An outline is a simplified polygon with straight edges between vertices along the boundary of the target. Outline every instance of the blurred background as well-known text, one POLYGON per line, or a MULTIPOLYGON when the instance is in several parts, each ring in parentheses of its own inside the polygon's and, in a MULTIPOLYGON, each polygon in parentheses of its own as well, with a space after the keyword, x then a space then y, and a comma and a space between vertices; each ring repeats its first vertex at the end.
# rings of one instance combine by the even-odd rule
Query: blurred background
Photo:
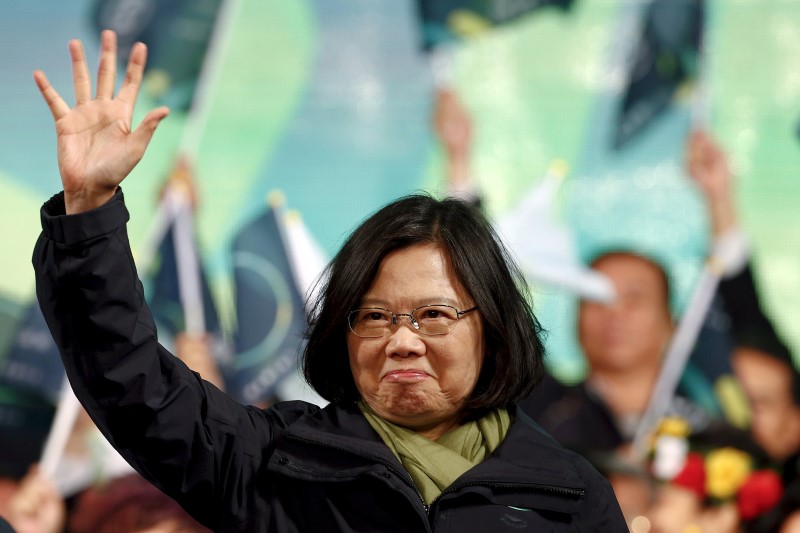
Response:
MULTIPOLYGON (((145 157, 123 186, 132 218, 128 229, 137 257, 153 255, 161 192, 177 168, 190 176, 196 193, 195 241, 208 289, 206 329, 218 331, 228 349, 221 362, 254 348, 277 347, 285 338, 241 340, 245 326, 252 321, 267 337, 296 318, 299 300, 277 259, 277 277, 264 293, 276 308, 271 311, 248 310, 236 290, 236 273, 248 268, 242 261, 243 233, 271 209, 299 230, 315 265, 334 254, 350 230, 369 213, 400 195, 422 190, 441 195, 448 193, 448 159, 433 127, 437 91, 444 86, 457 95, 471 122, 470 179, 489 217, 499 221, 512 215, 544 179, 555 160, 565 177, 548 195, 527 234, 531 242, 561 240, 578 263, 609 247, 633 249, 658 257, 673 278, 674 314, 679 315, 703 264, 709 239, 704 202, 684 171, 684 144, 693 122, 704 125, 729 153, 736 179, 738 208, 752 247, 756 278, 766 309, 795 353, 800 353, 800 185, 797 174, 800 145, 800 7, 795 0, 739 0, 697 1, 587 0, 419 1, 411 0, 180 1, 130 0, 30 0, 6 6, 0 19, 3 81, 0 85, 0 219, 3 253, 0 262, 0 366, 18 349, 47 352, 47 338, 33 324, 34 281, 29 259, 39 230, 38 207, 60 188, 52 119, 33 82, 32 71, 41 68, 69 103, 72 99, 67 40, 82 38, 91 64, 96 64, 100 28, 114 27, 122 43, 143 39, 151 50, 148 79, 138 101, 134 124, 155 105, 169 104, 173 111, 159 128, 145 157)), ((580 380, 586 369, 575 339, 576 292, 532 277, 534 308, 547 331, 550 371, 566 381, 580 380)), ((7 365, 6 381, 37 379, 7 365)), ((269 391, 264 387, 247 399, 258 400, 269 391)), ((148 261, 148 272, 167 261, 148 261)))

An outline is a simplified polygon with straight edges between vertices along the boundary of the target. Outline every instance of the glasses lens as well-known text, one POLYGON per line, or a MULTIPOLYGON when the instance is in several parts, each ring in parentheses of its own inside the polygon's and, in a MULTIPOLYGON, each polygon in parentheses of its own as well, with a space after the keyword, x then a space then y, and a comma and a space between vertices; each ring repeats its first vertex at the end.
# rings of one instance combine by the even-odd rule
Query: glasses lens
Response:
POLYGON ((456 309, 447 305, 431 305, 418 308, 413 312, 413 316, 419 325, 420 332, 427 335, 440 335, 448 333, 454 326, 458 318, 458 313, 456 309))
POLYGON ((389 331, 392 321, 391 313, 384 309, 376 308, 365 308, 352 311, 349 317, 349 324, 351 329, 357 336, 364 337, 382 337, 389 331))

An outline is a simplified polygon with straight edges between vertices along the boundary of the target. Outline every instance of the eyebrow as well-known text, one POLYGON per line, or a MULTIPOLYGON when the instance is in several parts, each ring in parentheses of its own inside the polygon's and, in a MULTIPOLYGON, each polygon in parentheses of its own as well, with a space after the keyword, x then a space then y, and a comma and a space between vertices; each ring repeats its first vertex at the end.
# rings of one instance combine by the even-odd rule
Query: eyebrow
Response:
MULTIPOLYGON (((429 305, 443 304, 451 306, 458 309, 460 304, 456 301, 450 298, 439 296, 435 297, 417 299, 417 304, 412 307, 415 308, 422 306, 429 305)), ((361 301, 360 307, 378 306, 389 309, 391 305, 388 301, 377 298, 367 298, 361 301)))

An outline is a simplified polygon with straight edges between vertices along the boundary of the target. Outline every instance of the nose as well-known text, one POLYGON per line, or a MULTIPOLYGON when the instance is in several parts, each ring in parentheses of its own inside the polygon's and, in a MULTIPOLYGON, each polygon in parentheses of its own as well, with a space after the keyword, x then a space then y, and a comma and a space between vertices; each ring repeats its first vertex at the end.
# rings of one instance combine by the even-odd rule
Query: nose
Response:
POLYGON ((410 321, 410 317, 402 316, 398 318, 394 331, 390 334, 389 339, 386 345, 386 353, 387 357, 405 357, 420 356, 425 353, 426 345, 420 334, 410 321))

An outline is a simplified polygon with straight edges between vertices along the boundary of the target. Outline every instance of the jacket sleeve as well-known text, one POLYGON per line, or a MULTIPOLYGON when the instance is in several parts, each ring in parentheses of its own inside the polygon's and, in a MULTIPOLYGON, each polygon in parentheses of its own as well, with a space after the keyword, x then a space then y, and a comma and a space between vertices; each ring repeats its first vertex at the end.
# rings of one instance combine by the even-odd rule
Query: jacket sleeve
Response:
POLYGON ((176 500, 196 518, 213 529, 232 528, 245 521, 258 491, 253 486, 262 461, 266 461, 277 433, 289 423, 278 411, 242 406, 200 378, 157 342, 155 325, 146 304, 129 245, 125 224, 129 216, 120 190, 113 199, 101 207, 76 215, 65 215, 62 192, 43 205, 41 213, 43 231, 36 244, 33 257, 38 301, 60 351, 74 393, 103 433, 127 461, 145 477, 176 500))
POLYGON ((787 361, 792 360, 789 348, 783 341, 775 329, 773 324, 764 311, 759 297, 750 262, 742 270, 732 277, 721 280, 719 290, 726 310, 731 320, 731 329, 736 343, 741 346, 747 346, 763 350, 783 358, 787 361))

